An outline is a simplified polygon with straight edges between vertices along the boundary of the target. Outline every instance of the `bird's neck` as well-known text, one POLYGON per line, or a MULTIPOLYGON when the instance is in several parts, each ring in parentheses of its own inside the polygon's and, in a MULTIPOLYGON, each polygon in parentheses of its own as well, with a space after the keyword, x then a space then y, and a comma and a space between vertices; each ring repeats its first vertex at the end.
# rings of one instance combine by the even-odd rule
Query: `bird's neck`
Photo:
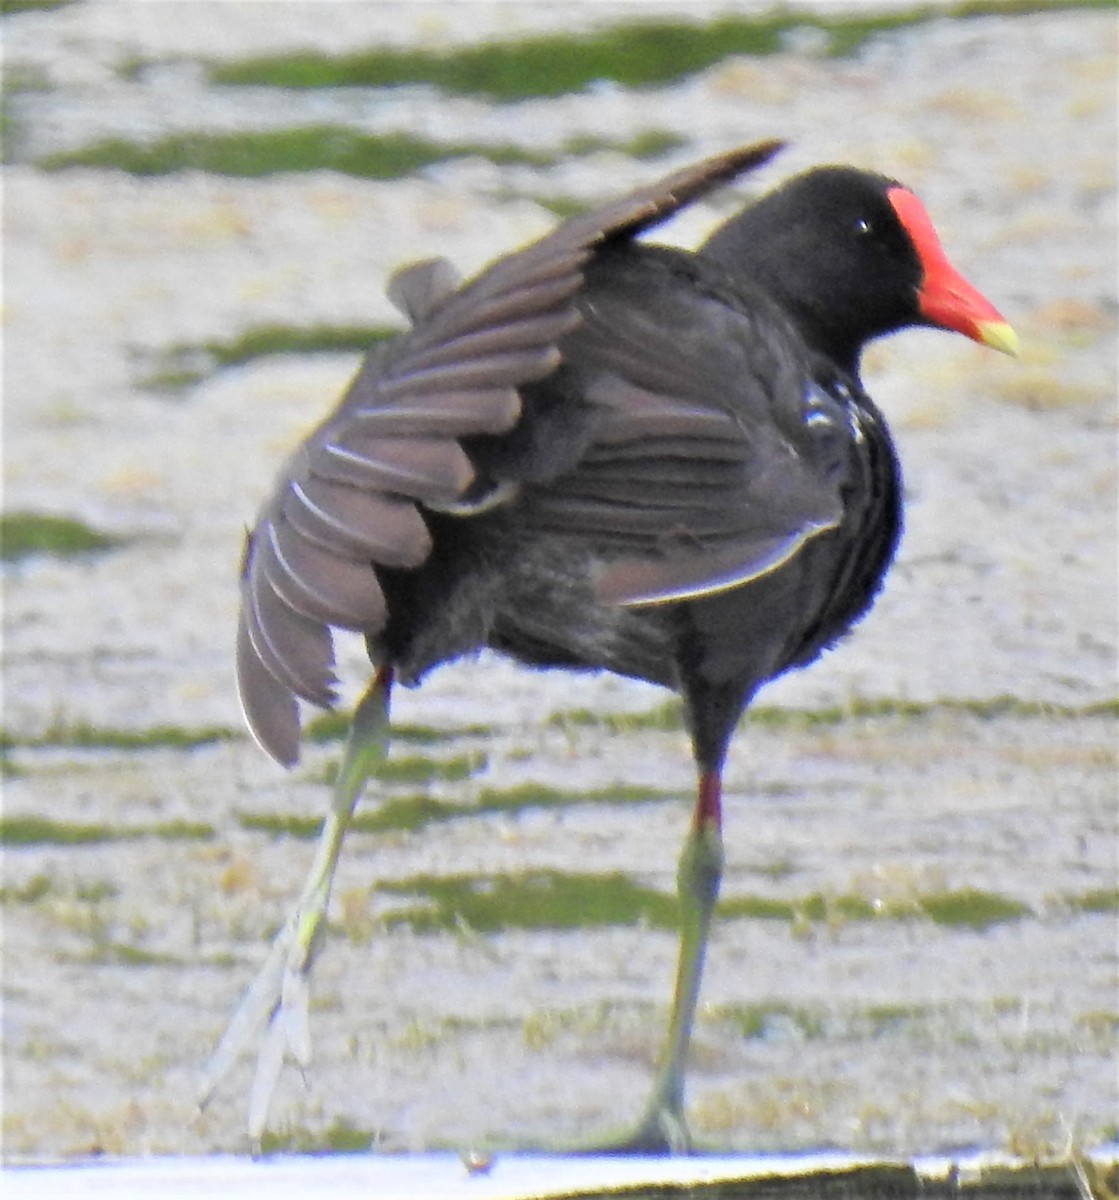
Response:
POLYGON ((845 312, 845 306, 825 294, 805 296, 790 290, 779 246, 766 239, 747 235, 747 230, 732 227, 721 231, 699 251, 704 257, 719 263, 730 278, 746 282, 763 293, 785 313, 809 350, 827 360, 854 379, 858 379, 860 359, 865 340, 863 331, 856 332, 854 326, 857 314, 845 312))
POLYGON ((841 319, 843 313, 825 314, 816 311, 815 306, 810 307, 798 304, 795 299, 781 293, 779 284, 774 284, 776 298, 783 309, 788 312, 794 324, 810 350, 821 356, 855 381, 859 380, 859 370, 862 352, 865 343, 862 338, 846 330, 841 319))

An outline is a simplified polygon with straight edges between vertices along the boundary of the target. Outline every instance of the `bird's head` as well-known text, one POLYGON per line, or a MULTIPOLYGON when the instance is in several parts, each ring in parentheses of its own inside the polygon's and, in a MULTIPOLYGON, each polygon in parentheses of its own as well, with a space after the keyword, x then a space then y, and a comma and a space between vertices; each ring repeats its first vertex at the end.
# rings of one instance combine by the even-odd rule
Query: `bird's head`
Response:
POLYGON ((762 286, 787 310, 810 345, 849 370, 855 368, 862 347, 873 338, 913 325, 944 328, 1005 352, 1016 353, 1017 339, 1008 323, 988 300, 951 265, 925 207, 911 190, 886 177, 846 167, 822 167, 800 175, 767 195, 714 233, 702 252, 719 260, 734 275, 762 286))

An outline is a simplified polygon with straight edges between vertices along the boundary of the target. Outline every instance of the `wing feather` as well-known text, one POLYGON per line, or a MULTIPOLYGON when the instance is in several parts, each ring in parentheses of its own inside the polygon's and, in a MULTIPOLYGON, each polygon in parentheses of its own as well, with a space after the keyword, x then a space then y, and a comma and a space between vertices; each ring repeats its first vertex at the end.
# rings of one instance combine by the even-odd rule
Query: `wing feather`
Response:
POLYGON ((387 297, 414 325, 431 313, 456 290, 462 279, 448 259, 434 258, 409 265, 399 269, 390 277, 386 290, 387 297))
POLYGON ((604 560, 595 581, 596 596, 605 602, 638 605, 684 600, 737 586, 777 569, 811 538, 838 525, 843 515, 842 491, 856 440, 845 405, 851 393, 817 382, 801 343, 779 315, 759 326, 755 303, 742 304, 730 287, 720 294, 720 268, 713 267, 700 288, 673 286, 681 266, 669 251, 627 257, 615 267, 589 271, 585 296, 586 321, 568 342, 580 375, 570 386, 594 405, 597 414, 571 468, 525 487, 518 516, 521 529, 560 535, 599 547, 604 560))
POLYGON ((408 396, 393 403, 391 407, 372 407, 356 409, 349 413, 344 427, 352 436, 369 435, 389 437, 418 436, 464 437, 479 434, 504 432, 514 424, 520 413, 521 403, 518 392, 511 388, 481 388, 443 392, 421 396, 408 396))
POLYGON ((524 346, 547 347, 556 342, 579 323, 578 313, 569 309, 505 322, 497 326, 489 325, 469 330, 418 352, 410 361, 411 379, 421 371, 473 361, 484 365, 493 359, 522 352, 524 346))
MULTIPOLYGON (((461 494, 474 479, 474 467, 456 440, 436 437, 387 437, 363 431, 346 431, 338 439, 315 446, 310 456, 308 486, 316 479, 349 486, 349 489, 320 487, 319 505, 329 518, 329 509, 335 504, 352 515, 347 519, 354 520, 360 516, 361 491, 354 495, 354 489, 406 496, 422 502, 445 501, 461 494)), ((422 521, 412 504, 406 506, 412 510, 412 524, 422 527, 422 521)), ((398 521, 405 522, 404 513, 398 513, 398 521)), ((390 507, 401 508, 400 501, 390 507)))
POLYGON ((515 290, 497 292, 491 295, 475 294, 468 312, 463 313, 456 325, 453 337, 463 337, 475 330, 499 326, 503 323, 539 314, 555 313, 558 307, 576 293, 581 283, 581 276, 572 271, 554 278, 537 279, 515 290))
POLYGON ((248 630, 247 607, 243 605, 239 621, 236 644, 236 670, 239 696, 247 725, 260 745, 282 765, 290 767, 298 760, 300 737, 300 718, 296 695, 265 664, 253 644, 248 630))
POLYGON ((532 345, 478 358, 468 358, 430 367, 414 366, 410 359, 406 370, 399 366, 394 377, 381 381, 378 388, 378 397, 383 403, 391 405, 396 398, 409 398, 434 393, 519 385, 548 375, 559 365, 560 355, 557 346, 550 344, 532 345))
POLYGON ((367 571, 373 561, 389 567, 413 567, 424 561, 430 550, 431 539, 426 525, 413 504, 355 486, 349 486, 320 477, 311 476, 301 481, 293 481, 283 498, 281 511, 293 530, 308 541, 339 557, 353 559, 367 571))
POLYGON ((384 597, 370 566, 334 554, 303 536, 290 524, 282 523, 277 526, 270 523, 266 528, 268 540, 261 552, 262 575, 292 608, 306 616, 331 626, 356 630, 379 628, 387 615, 384 597))
POLYGON ((290 608, 273 588, 254 588, 246 598, 245 625, 252 647, 266 668, 292 692, 316 704, 331 704, 334 698, 333 651, 329 637, 323 638, 321 625, 290 608))
MULTIPOLYGON (((567 222, 537 242, 501 260, 456 290, 453 270, 440 260, 404 269, 390 283, 390 296, 415 323, 414 328, 368 356, 334 412, 312 431, 284 469, 257 520, 243 565, 242 614, 238 637, 238 682, 247 721, 261 744, 281 762, 292 763, 298 754, 299 714, 295 696, 329 705, 332 695, 323 666, 333 627, 356 629, 371 637, 382 630, 389 616, 376 568, 419 566, 430 552, 432 542, 422 513, 425 505, 449 509, 468 494, 475 472, 460 443, 463 438, 513 431, 521 418, 522 388, 554 373, 562 360, 560 344, 584 319, 579 303, 586 265, 605 243, 636 235, 718 185, 769 159, 781 146, 768 141, 707 159, 567 222)), ((663 414, 649 419, 650 430, 680 435, 712 421, 696 413, 684 418, 663 414)), ((605 429, 604 445, 643 436, 635 424, 614 434, 605 429)), ((497 488, 494 497, 514 496, 517 490, 497 488)))
POLYGON ((720 551, 697 553, 677 552, 658 559, 629 558, 610 565, 601 571, 595 581, 596 595, 605 602, 636 606, 665 603, 712 595, 749 582, 783 565, 813 536, 835 523, 819 526, 807 524, 790 533, 744 540, 720 551))

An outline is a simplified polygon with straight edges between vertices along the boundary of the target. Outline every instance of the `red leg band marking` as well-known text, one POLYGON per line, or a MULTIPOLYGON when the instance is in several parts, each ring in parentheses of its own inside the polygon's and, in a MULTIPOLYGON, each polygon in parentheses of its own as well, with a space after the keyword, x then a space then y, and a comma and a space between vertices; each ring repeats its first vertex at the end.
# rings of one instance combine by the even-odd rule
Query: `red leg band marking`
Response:
POLYGON ((721 800, 721 774, 717 771, 705 771, 700 774, 695 814, 695 822, 696 828, 712 825, 721 832, 722 815, 721 800))

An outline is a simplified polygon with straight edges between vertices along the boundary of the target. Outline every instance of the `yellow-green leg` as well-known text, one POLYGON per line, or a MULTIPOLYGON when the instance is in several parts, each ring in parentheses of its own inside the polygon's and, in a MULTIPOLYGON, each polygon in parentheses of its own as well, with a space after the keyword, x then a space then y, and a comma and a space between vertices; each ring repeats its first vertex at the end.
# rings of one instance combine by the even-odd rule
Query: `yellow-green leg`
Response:
POLYGON ((706 947, 722 874, 723 856, 719 773, 712 771, 701 776, 695 816, 678 863, 677 880, 681 924, 680 947, 677 975, 667 1036, 647 1109, 635 1132, 610 1149, 614 1152, 649 1153, 687 1153, 693 1148, 683 1109, 686 1062, 701 983, 706 947))
POLYGON ((356 708, 333 793, 331 808, 324 822, 313 861, 301 897, 278 935, 264 964, 236 1010, 220 1042, 205 1069, 199 1100, 204 1105, 237 1058, 264 1028, 249 1104, 248 1131, 255 1146, 265 1130, 270 1102, 287 1054, 303 1069, 310 1063, 311 1051, 308 1011, 309 978, 323 933, 332 884, 346 831, 363 787, 383 759, 388 747, 388 716, 391 670, 380 669, 356 708))

